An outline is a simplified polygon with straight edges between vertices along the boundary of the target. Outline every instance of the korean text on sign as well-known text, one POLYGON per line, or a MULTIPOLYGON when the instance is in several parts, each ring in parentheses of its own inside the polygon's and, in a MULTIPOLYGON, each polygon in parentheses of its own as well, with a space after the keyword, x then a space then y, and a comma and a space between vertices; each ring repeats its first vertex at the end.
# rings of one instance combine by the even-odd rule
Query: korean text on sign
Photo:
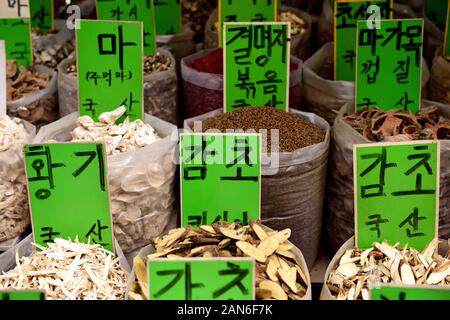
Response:
POLYGON ((358 110, 368 108, 379 107, 384 110, 400 109, 415 112, 419 111, 421 100, 421 76, 423 41, 423 19, 408 19, 406 20, 381 20, 380 25, 381 29, 369 29, 366 22, 358 22, 358 29, 356 85, 356 102, 358 110))
POLYGON ((181 32, 181 7, 180 0, 154 0, 155 13, 156 35, 172 35, 181 32))
POLYGON ((152 259, 148 261, 149 285, 149 294, 150 300, 253 300, 255 296, 254 287, 254 261, 248 258, 208 259, 197 258, 193 259, 152 259))
POLYGON ((409 246, 420 250, 426 247, 437 235, 437 219, 439 204, 439 141, 428 141, 417 143, 406 143, 354 145, 354 170, 356 237, 357 248, 370 248, 375 241, 379 242, 387 240, 391 243, 409 244, 409 246))
POLYGON ((31 38, 30 22, 29 18, 20 19, 15 18, 11 19, 0 19, 0 40, 5 40, 6 50, 6 60, 13 60, 27 68, 29 67, 32 62, 33 57, 32 53, 31 38))
POLYGON ((366 20, 370 18, 372 14, 369 8, 374 5, 380 9, 380 19, 388 19, 392 18, 392 9, 393 5, 392 0, 379 0, 365 1, 343 0, 336 0, 334 12, 335 18, 334 42, 335 44, 335 80, 355 81, 356 47, 356 32, 357 26, 356 24, 358 20, 366 20))
POLYGON ((222 47, 223 24, 227 22, 273 22, 277 21, 278 1, 272 0, 219 0, 218 14, 219 20, 219 39, 220 47, 222 47))
POLYGON ((142 43, 143 31, 142 22, 123 22, 80 20, 80 29, 76 29, 77 43, 77 58, 79 93, 79 105, 80 115, 87 115, 97 120, 101 113, 114 110, 121 106, 126 107, 126 113, 118 122, 122 122, 127 115, 131 121, 143 118, 143 48, 142 43))
POLYGON ((54 27, 53 10, 53 0, 30 0, 30 10, 31 24, 32 28, 35 28, 41 32, 48 32, 52 31, 54 27))
POLYGON ((129 0, 125 1, 121 0, 97 0, 97 14, 99 19, 104 20, 133 21, 142 21, 144 25, 144 36, 143 34, 144 51, 145 55, 151 56, 156 53, 156 44, 155 37, 156 33, 155 29, 154 10, 153 1, 149 0, 129 0))
POLYGON ((17 18, 30 18, 30 11, 29 0, 3 0, 1 1, 0 2, 0 19, 17 18))
POLYGON ((182 134, 180 138, 181 170, 181 190, 182 226, 190 225, 196 227, 221 221, 231 222, 238 221, 246 225, 249 221, 260 219, 261 151, 261 140, 259 134, 182 134))
POLYGON ((27 176, 34 239, 36 243, 43 245, 57 238, 74 239, 78 236, 79 241, 102 244, 108 250, 113 251, 113 238, 104 148, 103 144, 87 143, 62 143, 60 144, 28 145, 24 146, 24 158, 27 176))
POLYGON ((228 112, 245 107, 256 106, 268 106, 287 111, 289 103, 290 28, 288 23, 253 23, 249 24, 237 23, 226 23, 224 27, 225 36, 224 53, 224 111, 228 112))
POLYGON ((450 288, 441 288, 437 286, 401 286, 387 285, 383 285, 379 287, 373 287, 371 290, 371 300, 450 300, 450 288))

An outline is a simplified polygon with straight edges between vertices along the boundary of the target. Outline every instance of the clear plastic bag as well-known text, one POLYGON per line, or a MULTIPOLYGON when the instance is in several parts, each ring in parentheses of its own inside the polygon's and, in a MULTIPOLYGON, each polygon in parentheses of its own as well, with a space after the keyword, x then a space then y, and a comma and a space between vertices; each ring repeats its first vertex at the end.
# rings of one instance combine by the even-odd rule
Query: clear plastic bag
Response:
MULTIPOLYGON (((329 42, 321 48, 303 64, 303 85, 302 89, 303 97, 303 105, 306 111, 312 112, 322 117, 332 124, 338 113, 340 108, 346 103, 355 99, 355 83, 348 81, 332 81, 334 72, 334 42, 329 42)), ((427 93, 426 86, 430 77, 428 66, 424 60, 422 68, 422 97, 425 98, 427 93)))
POLYGON ((34 70, 51 75, 51 79, 45 88, 41 90, 28 94, 16 100, 7 102, 8 114, 12 117, 16 117, 21 118, 35 125, 39 128, 41 126, 52 122, 58 119, 57 98, 57 76, 56 72, 43 65, 35 65, 34 70))
MULTIPOLYGON (((341 109, 332 129, 332 142, 330 148, 329 175, 327 182, 327 214, 326 221, 328 232, 328 236, 332 248, 336 250, 349 238, 354 234, 354 206, 353 161, 353 144, 371 143, 366 139, 344 121, 342 116, 346 113, 351 115, 354 111, 354 104, 348 103, 341 109)), ((444 139, 441 143, 440 192, 440 210, 439 235, 444 239, 450 238, 450 208, 448 204, 450 200, 450 141, 444 139)), ((450 106, 440 104, 428 101, 422 101, 422 107, 433 105, 438 107, 442 115, 450 118, 450 106)))
POLYGON ((20 236, 30 224, 30 219, 27 189, 27 184, 23 159, 23 154, 22 149, 25 144, 30 143, 35 136, 36 128, 26 121, 22 121, 28 133, 28 137, 21 143, 7 150, 0 153, 0 183, 4 186, 11 183, 10 195, 3 199, 4 195, 0 195, 0 243, 20 236))
MULTIPOLYGON (((185 118, 194 117, 223 107, 223 75, 201 72, 189 67, 192 62, 214 51, 214 49, 204 50, 182 59, 181 64, 181 72, 183 80, 185 109, 184 108, 185 118)), ((290 71, 289 108, 300 109, 301 95, 302 73, 302 61, 295 57, 291 56, 291 62, 297 64, 297 69, 290 71)))
MULTIPOLYGON (((111 209, 114 225, 114 234, 124 252, 129 252, 149 244, 151 239, 161 234, 167 224, 173 216, 177 214, 175 207, 175 193, 174 186, 176 166, 172 161, 172 155, 178 142, 171 135, 177 129, 174 125, 146 114, 144 121, 153 127, 162 139, 148 146, 128 152, 116 155, 108 156, 107 163, 111 209)), ((33 142, 38 143, 43 143, 49 140, 64 141, 71 141, 70 134, 76 126, 77 113, 73 113, 41 129, 33 142)))
POLYGON ((437 102, 450 104, 450 62, 445 59, 441 54, 443 50, 441 46, 435 53, 435 55, 432 66, 431 70, 430 89, 430 99, 437 102))
MULTIPOLYGON (((175 59, 171 53, 164 49, 158 48, 158 51, 169 58, 171 62, 171 67, 166 71, 157 72, 150 74, 144 76, 144 82, 143 86, 144 94, 144 112, 171 123, 177 124, 178 118, 178 95, 177 97, 178 84, 176 70, 176 64, 175 59)), ((59 111, 61 116, 65 116, 78 110, 78 81, 77 76, 72 76, 67 74, 67 67, 75 61, 76 57, 69 57, 61 62, 58 67, 58 81, 59 103, 59 111)))
MULTIPOLYGON (((321 143, 297 150, 291 153, 279 153, 279 166, 273 169, 268 161, 263 161, 262 170, 261 203, 261 215, 263 224, 277 230, 292 228, 291 240, 302 252, 310 269, 312 267, 317 257, 319 249, 322 225, 323 206, 330 134, 330 128, 326 121, 316 115, 295 110, 289 111, 318 126, 326 132, 325 140, 321 143)), ((184 129, 191 132, 195 121, 202 121, 208 118, 221 114, 223 110, 217 110, 184 121, 184 129)))
POLYGON ((32 44, 34 50, 40 50, 51 46, 55 44, 63 44, 74 39, 74 31, 67 28, 65 20, 56 20, 55 25, 57 32, 55 33, 41 34, 37 35, 33 35, 32 44))

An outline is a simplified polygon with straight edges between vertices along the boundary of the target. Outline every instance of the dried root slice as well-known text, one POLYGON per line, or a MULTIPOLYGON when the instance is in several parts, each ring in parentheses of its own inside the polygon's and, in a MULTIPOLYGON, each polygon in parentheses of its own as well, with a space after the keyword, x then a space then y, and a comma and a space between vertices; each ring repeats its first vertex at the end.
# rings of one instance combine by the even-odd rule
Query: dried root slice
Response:
POLYGON ((271 293, 271 297, 276 299, 277 300, 288 300, 288 296, 287 295, 283 289, 278 283, 268 280, 263 280, 258 286, 262 289, 269 290, 271 293))

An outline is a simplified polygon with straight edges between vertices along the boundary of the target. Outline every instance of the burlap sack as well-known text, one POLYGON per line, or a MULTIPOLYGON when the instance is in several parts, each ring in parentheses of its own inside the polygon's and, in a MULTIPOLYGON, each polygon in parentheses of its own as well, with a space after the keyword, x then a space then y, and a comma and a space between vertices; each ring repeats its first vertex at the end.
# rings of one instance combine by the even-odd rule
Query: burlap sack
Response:
MULTIPOLYGON (((175 207, 175 192, 174 187, 176 167, 171 158, 178 141, 173 139, 172 134, 177 130, 175 126, 157 118, 146 114, 144 121, 152 126, 162 139, 142 148, 120 154, 108 156, 107 162, 111 210, 114 226, 114 233, 122 248, 126 253, 149 244, 153 237, 160 235, 173 216, 178 214, 175 207)), ((63 141, 71 141, 70 134, 76 126, 77 113, 73 113, 41 129, 32 143, 40 144, 50 140, 63 141)))
POLYGON ((430 100, 448 104, 450 103, 450 61, 447 60, 441 55, 442 51, 442 47, 435 52, 435 54, 431 70, 431 75, 429 89, 430 87, 430 100))
MULTIPOLYGON (((171 62, 171 66, 169 70, 145 75, 143 80, 144 98, 144 112, 173 124, 177 124, 178 118, 178 99, 177 94, 178 86, 177 77, 175 69, 176 62, 172 54, 168 51, 164 49, 158 48, 161 53, 169 58, 171 62)), ((59 112, 62 117, 78 110, 78 81, 77 76, 67 75, 67 67, 75 61, 75 57, 73 56, 62 61, 58 66, 58 80, 59 102, 59 112)))
MULTIPOLYGON (((305 296, 300 300, 312 300, 312 293, 311 282, 309 272, 305 260, 301 251, 294 244, 294 248, 292 250, 296 257, 295 259, 297 263, 301 268, 307 278, 307 290, 305 296)), ((145 261, 147 261, 147 256, 155 252, 155 248, 151 245, 149 245, 141 249, 138 255, 145 261)), ((131 285, 136 281, 136 276, 135 271, 133 265, 129 279, 128 286, 130 292, 131 285)), ((279 229, 274 229, 266 228, 266 230, 277 230, 279 229)), ((293 244, 291 242, 287 241, 289 244, 293 244)))
MULTIPOLYGON (((326 44, 303 64, 303 84, 302 88, 303 100, 303 106, 306 111, 312 112, 327 120, 332 125, 341 107, 346 103, 355 99, 355 83, 348 81, 333 81, 334 75, 334 43, 330 42, 326 44)), ((425 98, 427 94, 427 84, 430 77, 428 66, 424 60, 422 67, 422 97, 425 98)))
MULTIPOLYGON (((184 113, 186 118, 193 117, 215 110, 223 106, 223 75, 221 75, 197 71, 189 66, 194 61, 210 53, 215 50, 211 49, 201 51, 182 59, 181 64, 181 74, 183 79, 184 97, 184 113)), ((300 109, 301 97, 302 73, 302 61, 295 57, 291 56, 291 63, 297 64, 297 69, 290 71, 289 108, 300 109)))
MULTIPOLYGON (((261 198, 261 215, 263 224, 277 230, 288 228, 292 229, 291 241, 302 251, 309 269, 313 266, 318 254, 321 235, 323 211, 323 202, 325 189, 326 171, 328 157, 329 135, 329 126, 327 122, 314 114, 291 110, 290 112, 315 124, 326 132, 325 140, 321 143, 297 150, 291 153, 279 153, 279 164, 277 168, 270 168, 269 162, 263 161, 262 167, 261 198)), ((184 127, 186 131, 191 132, 195 121, 200 121, 221 114, 223 110, 216 110, 197 117, 185 120, 184 127)))
MULTIPOLYGON (((354 113, 354 104, 348 103, 341 109, 332 129, 332 142, 330 148, 329 173, 327 183, 327 212, 326 223, 331 247, 336 250, 349 238, 354 234, 354 215, 353 160, 353 144, 371 143, 355 130, 348 125, 343 119, 344 113, 354 113)), ((449 205, 450 197, 450 141, 441 141, 440 194, 440 207, 439 236, 446 239, 450 237, 450 209, 449 205)), ((427 101, 423 101, 422 106, 436 105, 442 114, 450 118, 450 106, 435 103, 427 101)))
MULTIPOLYGON (((284 6, 280 7, 282 12, 290 11, 296 15, 304 21, 307 27, 306 31, 300 35, 291 36, 291 54, 296 57, 303 60, 309 56, 310 45, 310 41, 312 26, 312 20, 310 15, 306 12, 291 7, 284 6)), ((210 16, 205 27, 205 32, 204 49, 210 49, 218 47, 218 32, 216 31, 215 24, 218 20, 218 12, 215 8, 210 16)))
MULTIPOLYGON (((339 261, 346 251, 355 248, 355 240, 353 236, 345 242, 340 248, 334 256, 328 266, 326 271, 322 288, 320 296, 320 300, 337 300, 331 293, 331 292, 326 284, 329 276, 332 271, 336 269, 339 264, 339 261)), ((448 243, 444 240, 439 246, 439 252, 444 255, 448 249, 448 243)))

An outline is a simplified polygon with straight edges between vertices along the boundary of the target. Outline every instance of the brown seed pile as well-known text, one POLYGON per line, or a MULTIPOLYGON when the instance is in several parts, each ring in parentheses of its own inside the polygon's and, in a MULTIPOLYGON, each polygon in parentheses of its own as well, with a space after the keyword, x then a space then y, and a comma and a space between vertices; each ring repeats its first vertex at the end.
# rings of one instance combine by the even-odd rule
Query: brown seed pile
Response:
MULTIPOLYGON (((146 259, 160 258, 164 257, 168 258, 199 257, 207 258, 220 257, 250 257, 255 259, 255 275, 256 299, 299 300, 306 294, 308 283, 304 271, 298 264, 298 256, 291 250, 295 247, 287 241, 291 235, 291 229, 286 229, 279 231, 272 231, 255 222, 250 222, 250 225, 243 226, 238 223, 227 223, 223 222, 210 225, 204 225, 197 229, 187 228, 172 229, 166 236, 155 238, 156 253, 149 255, 146 259)), ((137 300, 148 298, 148 285, 146 264, 141 257, 137 256, 134 259, 134 268, 136 275, 136 281, 131 286, 130 298, 137 300)))
MULTIPOLYGON (((153 73, 165 71, 169 70, 171 66, 171 62, 170 58, 158 52, 153 56, 145 56, 143 65, 144 75, 149 75, 153 73)), ((66 73, 71 76, 77 76, 77 68, 75 60, 66 69, 66 73)))
POLYGON ((279 110, 272 107, 250 107, 223 114, 207 119, 202 122, 202 132, 211 129, 216 129, 225 132, 229 129, 248 131, 252 129, 258 132, 261 130, 267 130, 267 151, 271 153, 271 146, 272 148, 270 129, 279 129, 279 152, 292 152, 299 149, 325 141, 325 132, 317 126, 296 115, 279 110))
POLYGON ((50 80, 51 75, 34 71, 33 72, 32 67, 27 69, 21 65, 18 67, 14 60, 8 60, 7 63, 7 101, 12 101, 17 100, 23 96, 30 93, 44 89, 47 85, 50 80))
POLYGON ((39 64, 43 64, 49 68, 56 69, 57 65, 63 60, 69 56, 69 54, 73 52, 75 48, 71 41, 64 44, 55 44, 40 50, 34 50, 33 54, 34 56, 34 63, 39 64))
POLYGON ((344 121, 350 125, 362 135, 371 141, 387 141, 391 142, 436 139, 445 140, 450 139, 450 120, 441 116, 437 107, 432 106, 427 108, 420 109, 416 115, 408 111, 399 110, 385 111, 375 108, 368 110, 363 110, 351 115, 344 115, 344 121))

